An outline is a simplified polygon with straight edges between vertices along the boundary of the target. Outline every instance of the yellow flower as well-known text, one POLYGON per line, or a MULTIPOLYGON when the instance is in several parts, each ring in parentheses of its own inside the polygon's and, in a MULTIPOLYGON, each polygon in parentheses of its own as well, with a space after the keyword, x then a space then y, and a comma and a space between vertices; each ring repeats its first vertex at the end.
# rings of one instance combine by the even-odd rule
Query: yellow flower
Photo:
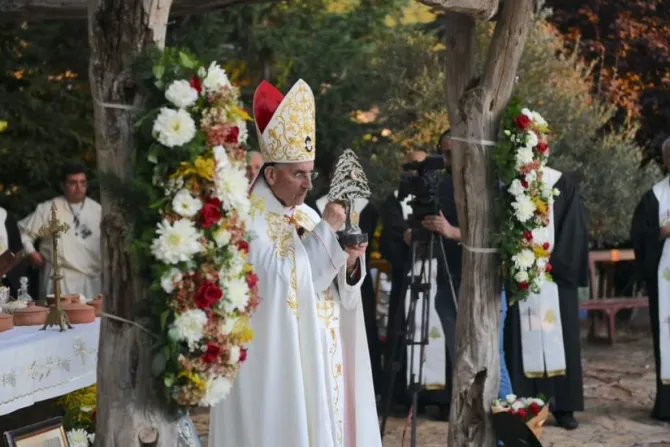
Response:
POLYGON ((0 120, 0 133, 4 132, 8 127, 8 122, 3 120, 0 120))
POLYGON ((202 178, 210 181, 213 179, 215 166, 215 162, 213 158, 209 158, 205 159, 201 157, 197 157, 194 163, 195 173, 202 178))
POLYGON ((179 373, 179 377, 183 377, 187 379, 194 387, 200 390, 206 390, 207 384, 205 380, 194 372, 184 370, 179 373))
POLYGON ((244 110, 239 107, 233 105, 232 110, 233 115, 239 118, 247 121, 251 121, 251 118, 249 114, 244 110))
POLYGON ((544 249, 541 245, 534 245, 533 247, 533 251, 535 255, 536 258, 545 258, 549 255, 548 251, 544 249))
POLYGON ((535 205, 538 211, 543 215, 545 215, 547 213, 548 209, 547 204, 543 201, 539 199, 535 199, 534 202, 535 205))
POLYGON ((250 264, 245 264, 244 271, 246 273, 252 272, 253 270, 253 266, 250 264))
POLYGON ((240 344, 248 343, 253 340, 253 331, 248 323, 248 318, 244 318, 239 320, 238 321, 233 330, 233 335, 238 339, 240 344))

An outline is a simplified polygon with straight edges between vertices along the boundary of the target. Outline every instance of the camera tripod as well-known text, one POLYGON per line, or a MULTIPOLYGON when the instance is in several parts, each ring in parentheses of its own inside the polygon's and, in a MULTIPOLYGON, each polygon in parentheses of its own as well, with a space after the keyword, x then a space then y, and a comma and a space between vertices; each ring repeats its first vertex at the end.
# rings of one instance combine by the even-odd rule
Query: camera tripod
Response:
POLYGON ((409 345, 409 379, 408 388, 411 393, 411 431, 410 446, 416 447, 418 397, 422 388, 425 351, 429 341, 429 314, 431 303, 430 295, 434 252, 435 245, 439 245, 439 253, 451 290, 454 307, 457 311, 457 303, 453 281, 441 238, 434 233, 422 228, 411 228, 410 272, 403 277, 398 307, 393 318, 393 329, 396 335, 393 339, 391 351, 391 367, 387 374, 387 386, 383 401, 384 405, 380 429, 382 439, 390 412, 396 375, 401 370, 403 354, 409 345), (419 299, 422 299, 419 339, 416 341, 416 312, 419 299), (410 292, 410 303, 407 313, 405 327, 402 329, 402 317, 408 288, 410 292), (419 349, 418 372, 415 363, 415 349, 419 349), (421 263, 417 270, 417 262, 421 263))

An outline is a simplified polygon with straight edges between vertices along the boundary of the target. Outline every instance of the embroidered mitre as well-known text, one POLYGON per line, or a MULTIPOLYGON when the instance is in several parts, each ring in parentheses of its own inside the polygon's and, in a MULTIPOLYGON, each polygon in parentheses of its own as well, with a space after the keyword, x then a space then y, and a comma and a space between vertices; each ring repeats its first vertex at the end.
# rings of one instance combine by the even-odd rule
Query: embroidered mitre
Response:
POLYGON ((292 163, 314 161, 315 157, 315 101, 313 93, 308 84, 301 79, 290 90, 285 97, 273 86, 265 81, 261 82, 254 95, 253 104, 254 115, 259 144, 265 162, 280 163, 292 163))

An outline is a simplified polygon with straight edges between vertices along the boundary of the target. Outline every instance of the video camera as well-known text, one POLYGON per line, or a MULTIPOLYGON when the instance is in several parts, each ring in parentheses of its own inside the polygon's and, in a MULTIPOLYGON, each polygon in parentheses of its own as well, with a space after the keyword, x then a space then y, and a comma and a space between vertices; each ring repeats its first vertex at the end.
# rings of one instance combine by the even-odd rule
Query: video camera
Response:
POLYGON ((398 200, 402 201, 408 196, 413 196, 408 204, 412 209, 413 213, 410 223, 410 227, 420 227, 420 222, 427 216, 439 214, 440 209, 439 202, 437 195, 438 184, 441 179, 437 171, 445 169, 445 163, 442 155, 429 155, 422 162, 415 161, 401 165, 404 172, 401 178, 398 190, 398 200))

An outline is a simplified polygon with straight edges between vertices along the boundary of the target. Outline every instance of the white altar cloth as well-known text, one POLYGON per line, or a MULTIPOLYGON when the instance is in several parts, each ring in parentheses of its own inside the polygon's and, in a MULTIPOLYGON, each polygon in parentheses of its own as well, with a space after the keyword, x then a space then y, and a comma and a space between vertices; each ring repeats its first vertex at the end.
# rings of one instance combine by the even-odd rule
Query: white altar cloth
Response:
POLYGON ((96 383, 97 358, 100 324, 99 319, 89 324, 73 325, 73 329, 61 333, 57 328, 52 327, 40 332, 41 326, 30 326, 16 327, 12 330, 0 333, 0 416, 32 405, 36 402, 57 397, 96 383))

